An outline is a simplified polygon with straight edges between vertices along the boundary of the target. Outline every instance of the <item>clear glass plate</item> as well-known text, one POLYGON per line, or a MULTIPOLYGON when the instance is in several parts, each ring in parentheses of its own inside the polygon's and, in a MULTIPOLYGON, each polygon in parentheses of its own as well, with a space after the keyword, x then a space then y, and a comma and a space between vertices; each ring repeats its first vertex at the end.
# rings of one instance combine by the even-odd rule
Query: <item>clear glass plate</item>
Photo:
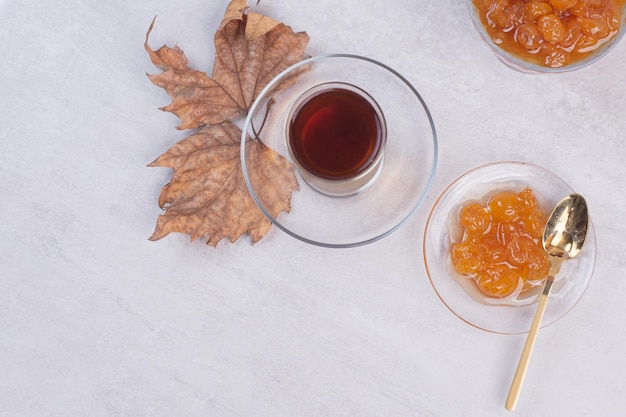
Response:
MULTIPOLYGON (((451 238, 460 207, 469 201, 483 200, 485 196, 499 191, 510 190, 520 191, 524 187, 530 187, 535 193, 540 207, 548 214, 562 198, 575 191, 569 185, 552 172, 528 163, 511 161, 488 164, 471 170, 454 181, 445 189, 432 208, 425 229, 423 245, 424 258, 429 279, 435 291, 443 303, 458 317, 472 326, 495 333, 526 333, 530 327, 536 308, 537 292, 529 297, 524 303, 516 305, 499 305, 496 299, 488 299, 489 303, 478 301, 473 291, 478 292, 472 281, 457 274, 451 266, 450 248, 451 238)), ((555 280, 542 324, 544 328, 565 316, 582 297, 590 282, 596 259, 596 242, 594 229, 590 221, 583 250, 578 257, 564 262, 555 280)))
POLYGON ((394 232, 412 216, 423 201, 433 181, 438 157, 437 138, 434 123, 424 100, 410 82, 390 67, 369 58, 344 54, 318 56, 304 60, 282 72, 262 90, 253 104, 246 119, 242 134, 241 158, 245 181, 252 196, 261 210, 275 225, 288 234, 305 242, 319 246, 337 248, 360 246, 376 241, 394 232), (291 108, 301 95, 312 88, 325 83, 345 83, 364 91, 378 104, 385 120, 387 132, 383 164, 375 181, 364 190, 352 195, 339 197, 327 195, 318 191, 305 181, 289 151, 286 136, 286 127, 291 108), (255 131, 258 139, 294 164, 300 189, 292 194, 291 213, 284 212, 275 217, 270 214, 269 206, 260 193, 261 186, 249 171, 251 164, 246 153, 245 143, 255 137, 255 131))

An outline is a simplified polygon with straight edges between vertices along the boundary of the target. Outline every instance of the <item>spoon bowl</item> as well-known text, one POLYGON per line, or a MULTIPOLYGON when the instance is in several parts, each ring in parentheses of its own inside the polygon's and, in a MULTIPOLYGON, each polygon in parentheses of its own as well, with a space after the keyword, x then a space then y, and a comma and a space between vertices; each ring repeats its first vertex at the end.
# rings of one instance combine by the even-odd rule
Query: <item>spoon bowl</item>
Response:
POLYGON ((560 202, 555 208, 551 214, 545 227, 542 242, 544 249, 551 258, 557 257, 558 258, 569 259, 578 255, 582 249, 586 236, 588 224, 588 211, 586 202, 582 196, 578 194, 571 194, 560 202))
POLYGON ((549 256, 551 264, 550 270, 546 279, 533 321, 531 325, 505 405, 506 409, 511 411, 515 409, 537 336, 546 307, 552 285, 562 263, 579 255, 582 249, 587 233, 589 219, 587 205, 585 200, 580 194, 570 194, 559 202, 551 213, 545 226, 542 241, 543 248, 549 256))

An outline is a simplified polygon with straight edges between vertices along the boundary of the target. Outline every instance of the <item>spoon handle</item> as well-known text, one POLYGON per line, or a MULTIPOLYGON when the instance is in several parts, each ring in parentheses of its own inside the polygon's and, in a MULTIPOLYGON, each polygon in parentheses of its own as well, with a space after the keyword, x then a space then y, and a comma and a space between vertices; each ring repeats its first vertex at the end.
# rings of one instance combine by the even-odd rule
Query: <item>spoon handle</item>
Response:
POLYGON ((551 287, 555 276, 551 273, 547 278, 541 295, 540 296, 538 304, 520 359, 506 400, 505 407, 507 410, 512 411, 515 409, 530 360, 534 346, 547 304, 551 287))

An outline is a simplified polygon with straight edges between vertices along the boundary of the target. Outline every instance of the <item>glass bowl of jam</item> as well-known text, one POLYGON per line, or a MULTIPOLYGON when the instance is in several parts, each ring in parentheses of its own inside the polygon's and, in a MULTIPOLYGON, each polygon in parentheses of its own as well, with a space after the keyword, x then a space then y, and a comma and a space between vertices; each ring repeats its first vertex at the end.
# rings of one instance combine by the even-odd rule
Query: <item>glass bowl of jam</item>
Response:
POLYGON ((259 93, 248 114, 242 132, 241 160, 244 177, 249 191, 258 206, 273 224, 290 235, 305 242, 324 247, 339 248, 361 246, 386 237, 405 223, 418 209, 431 186, 436 169, 438 153, 435 125, 425 101, 411 83, 394 69, 371 58, 347 54, 331 54, 305 59, 282 72, 259 93), (245 152, 249 141, 259 141, 287 160, 294 170, 300 188, 291 195, 291 211, 272 216, 271 200, 266 201, 262 190, 273 178, 253 174, 254 156, 245 152))
MULTIPOLYGON (((574 191, 567 183, 553 173, 535 165, 523 162, 507 161, 480 166, 462 175, 448 186, 434 204, 426 224, 423 245, 424 258, 430 283, 442 302, 458 317, 477 328, 496 333, 523 333, 529 330, 536 308, 536 303, 549 268, 549 261, 542 248, 541 239, 547 216, 560 199, 574 191)), ((584 248, 579 256, 565 263, 555 280, 542 326, 552 324, 569 312, 582 297, 590 282, 595 263, 596 245, 594 229, 590 221, 584 248)))
POLYGON ((550 73, 576 70, 596 62, 610 52, 619 42, 624 34, 624 26, 626 22, 626 0, 468 0, 468 7, 474 25, 482 38, 505 64, 522 72, 537 73, 546 72, 550 73))

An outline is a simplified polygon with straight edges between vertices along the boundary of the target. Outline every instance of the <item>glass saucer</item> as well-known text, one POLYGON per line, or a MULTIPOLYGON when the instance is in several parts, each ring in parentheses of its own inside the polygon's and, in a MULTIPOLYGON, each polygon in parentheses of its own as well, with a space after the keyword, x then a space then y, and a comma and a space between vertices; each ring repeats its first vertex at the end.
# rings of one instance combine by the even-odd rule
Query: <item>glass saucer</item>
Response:
POLYGON ((355 247, 374 242, 391 234, 405 223, 421 205, 433 181, 438 157, 437 138, 434 123, 424 100, 408 80, 388 66, 367 57, 344 54, 335 54, 314 57, 302 61, 285 70, 269 83, 259 94, 248 113, 242 133, 241 160, 245 181, 255 202, 272 223, 291 236, 314 245, 333 248, 355 247), (362 190, 339 197, 318 191, 316 183, 310 183, 290 152, 287 135, 290 112, 301 96, 312 89, 326 83, 350 85, 367 95, 382 113, 386 129, 386 141, 380 169, 362 190), (268 206, 260 192, 261 185, 249 171, 252 164, 246 151, 245 142, 257 139, 293 163, 300 189, 292 194, 291 213, 284 212, 275 217, 271 215, 268 206))
MULTIPOLYGON (((539 205, 547 214, 563 198, 574 191, 568 184, 551 172, 532 164, 511 161, 495 163, 477 167, 458 178, 445 189, 432 208, 425 229, 423 245, 424 258, 428 276, 434 290, 446 307, 462 320, 473 326, 489 332, 511 334, 528 332, 535 312, 538 292, 531 295, 523 303, 516 305, 492 299, 476 297, 479 292, 471 280, 459 275, 451 265, 450 249, 459 210, 467 202, 484 200, 485 196, 504 190, 520 191, 529 186, 535 193, 539 205)), ((552 324, 567 314, 582 297, 591 280, 596 258, 596 242, 594 229, 590 220, 584 246, 579 256, 564 262, 555 280, 541 327, 552 324)))

